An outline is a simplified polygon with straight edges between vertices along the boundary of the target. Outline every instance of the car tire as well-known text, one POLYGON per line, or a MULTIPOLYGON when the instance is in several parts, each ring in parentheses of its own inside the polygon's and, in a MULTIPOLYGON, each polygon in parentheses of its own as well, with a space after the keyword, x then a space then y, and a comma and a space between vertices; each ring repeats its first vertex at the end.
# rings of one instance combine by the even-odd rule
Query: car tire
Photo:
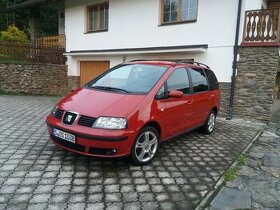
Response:
POLYGON ((137 136, 131 150, 131 158, 132 162, 136 165, 145 165, 151 163, 152 161, 155 157, 159 147, 159 139, 160 139, 158 131, 155 128, 148 126, 142 129, 137 136))
POLYGON ((213 132, 216 124, 216 115, 217 115, 215 111, 213 109, 209 114, 205 123, 201 128, 201 131, 206 134, 209 134, 213 132))

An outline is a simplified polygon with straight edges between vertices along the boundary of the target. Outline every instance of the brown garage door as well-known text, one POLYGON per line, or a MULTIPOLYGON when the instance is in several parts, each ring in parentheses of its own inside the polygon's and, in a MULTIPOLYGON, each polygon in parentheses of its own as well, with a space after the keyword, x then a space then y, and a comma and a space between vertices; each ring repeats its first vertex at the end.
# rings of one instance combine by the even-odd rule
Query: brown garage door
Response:
POLYGON ((80 62, 80 84, 81 86, 88 82, 94 78, 98 76, 110 68, 110 62, 108 61, 84 61, 80 62))

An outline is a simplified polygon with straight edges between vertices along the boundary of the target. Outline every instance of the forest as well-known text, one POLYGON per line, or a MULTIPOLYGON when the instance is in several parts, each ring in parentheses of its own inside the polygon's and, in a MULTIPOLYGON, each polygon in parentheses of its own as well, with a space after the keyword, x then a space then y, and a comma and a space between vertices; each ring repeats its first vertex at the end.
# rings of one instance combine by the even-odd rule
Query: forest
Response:
MULTIPOLYGON (((23 2, 27 0, 0 0, 0 31, 3 31, 7 29, 9 25, 14 25, 25 32, 28 36, 29 30, 29 13, 30 13, 29 9, 21 9, 14 12, 6 13, 6 9, 15 5, 23 2)), ((42 36, 53 35, 58 33, 58 14, 57 9, 58 9, 56 5, 48 5, 50 6, 41 7, 40 28, 41 37, 42 36)))

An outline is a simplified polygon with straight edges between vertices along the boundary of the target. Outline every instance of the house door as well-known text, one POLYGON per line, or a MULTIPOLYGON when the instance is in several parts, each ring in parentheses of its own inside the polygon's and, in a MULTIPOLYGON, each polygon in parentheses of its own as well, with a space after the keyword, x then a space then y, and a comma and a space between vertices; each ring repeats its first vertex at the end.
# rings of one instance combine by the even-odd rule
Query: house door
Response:
POLYGON ((110 62, 108 61, 81 61, 80 64, 80 85, 82 86, 91 80, 95 78, 110 68, 110 62))

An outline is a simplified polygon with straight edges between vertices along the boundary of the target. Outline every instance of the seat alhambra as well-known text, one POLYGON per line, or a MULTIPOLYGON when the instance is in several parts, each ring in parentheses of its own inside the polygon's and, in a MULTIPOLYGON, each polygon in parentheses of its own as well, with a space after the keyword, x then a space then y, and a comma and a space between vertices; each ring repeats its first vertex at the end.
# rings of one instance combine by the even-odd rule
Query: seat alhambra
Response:
POLYGON ((73 152, 91 156, 106 157, 116 157, 129 156, 135 164, 142 165, 150 163, 154 158, 159 148, 160 142, 164 141, 188 131, 198 128, 209 135, 214 129, 220 101, 219 85, 216 76, 208 66, 196 62, 140 61, 132 61, 112 68, 62 99, 53 109, 47 119, 48 131, 52 142, 62 148, 73 152))

